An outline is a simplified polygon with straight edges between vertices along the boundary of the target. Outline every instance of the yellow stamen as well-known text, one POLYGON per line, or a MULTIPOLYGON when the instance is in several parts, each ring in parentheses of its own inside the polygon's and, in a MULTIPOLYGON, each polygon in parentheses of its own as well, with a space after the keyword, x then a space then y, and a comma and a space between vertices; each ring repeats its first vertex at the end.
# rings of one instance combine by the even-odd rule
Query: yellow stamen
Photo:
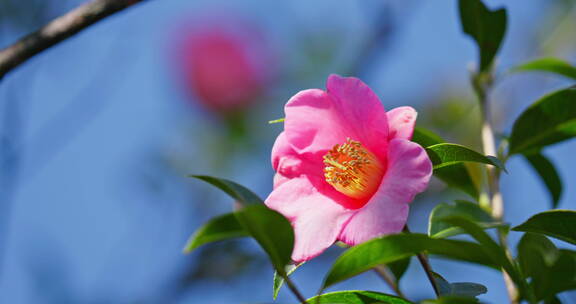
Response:
POLYGON ((364 148, 360 142, 352 140, 349 137, 344 144, 336 145, 323 156, 325 166, 324 171, 326 181, 338 191, 350 197, 357 199, 361 199, 369 197, 377 190, 384 172, 383 168, 380 162, 371 152, 364 148))

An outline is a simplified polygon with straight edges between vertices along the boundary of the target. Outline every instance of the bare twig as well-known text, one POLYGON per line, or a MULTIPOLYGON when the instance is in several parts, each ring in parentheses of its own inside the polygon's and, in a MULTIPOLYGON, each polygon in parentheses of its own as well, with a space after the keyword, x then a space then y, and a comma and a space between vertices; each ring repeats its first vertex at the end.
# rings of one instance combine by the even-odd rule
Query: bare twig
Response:
POLYGON ((373 268, 377 275, 385 281, 393 290, 399 297, 406 298, 402 291, 400 289, 398 285, 393 278, 392 278, 390 273, 386 266, 382 265, 379 265, 373 268))
MULTIPOLYGON (((438 297, 440 294, 438 285, 435 279, 433 274, 433 270, 430 264, 429 263, 427 255, 424 253, 419 253, 418 252, 417 257, 422 267, 426 274, 429 281, 432 286, 436 296, 438 297)), ((410 233, 410 231, 407 224, 406 226, 405 224, 403 231, 407 233, 410 233)))
POLYGON ((72 36, 93 24, 109 16, 143 0, 94 0, 84 4, 64 15, 52 21, 37 31, 24 37, 12 45, 0 51, 0 79, 10 71, 34 56, 47 49, 72 36))

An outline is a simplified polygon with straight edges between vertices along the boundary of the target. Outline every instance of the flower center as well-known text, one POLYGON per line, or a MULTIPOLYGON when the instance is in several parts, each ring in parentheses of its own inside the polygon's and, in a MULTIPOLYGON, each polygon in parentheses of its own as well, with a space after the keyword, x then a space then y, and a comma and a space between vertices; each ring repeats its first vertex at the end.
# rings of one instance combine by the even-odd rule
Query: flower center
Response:
POLYGON ((324 155, 324 171, 326 181, 338 191, 350 197, 357 199, 362 199, 371 196, 377 189, 384 172, 383 168, 378 159, 359 142, 347 138, 346 142, 340 145, 336 145, 324 155))

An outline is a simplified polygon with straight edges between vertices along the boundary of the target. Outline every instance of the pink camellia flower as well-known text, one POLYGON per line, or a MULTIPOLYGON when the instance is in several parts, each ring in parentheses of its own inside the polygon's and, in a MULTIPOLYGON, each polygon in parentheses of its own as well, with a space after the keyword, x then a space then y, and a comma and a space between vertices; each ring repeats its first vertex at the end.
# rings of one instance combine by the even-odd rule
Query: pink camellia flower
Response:
POLYGON ((291 98, 285 106, 284 132, 279 135, 272 150, 272 164, 275 171, 274 189, 265 202, 267 206, 281 213, 291 221, 295 232, 295 246, 292 257, 295 262, 308 260, 318 255, 338 240, 350 245, 355 245, 380 236, 401 231, 406 223, 410 203, 417 194, 425 190, 432 173, 432 164, 423 148, 411 140, 417 114, 412 107, 399 107, 386 112, 378 97, 367 85, 357 78, 344 78, 333 74, 327 80, 327 91, 312 89, 301 91, 291 98))
POLYGON ((177 66, 182 70, 185 84, 192 94, 207 108, 220 112, 230 112, 240 110, 244 108, 254 101, 263 90, 270 75, 270 51, 266 42, 258 28, 237 18, 227 16, 225 17, 215 17, 190 26, 183 26, 188 31, 182 34, 184 40, 178 43, 180 61, 177 66))

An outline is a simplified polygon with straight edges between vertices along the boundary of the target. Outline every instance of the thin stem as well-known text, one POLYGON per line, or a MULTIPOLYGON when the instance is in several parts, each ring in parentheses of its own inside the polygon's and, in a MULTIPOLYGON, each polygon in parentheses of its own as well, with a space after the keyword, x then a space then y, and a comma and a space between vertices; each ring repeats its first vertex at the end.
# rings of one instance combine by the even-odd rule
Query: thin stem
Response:
MULTIPOLYGON (((438 297, 440 295, 439 290, 439 288, 433 274, 434 272, 430 264, 429 263, 427 255, 424 253, 418 253, 417 257, 422 267, 426 274, 429 281, 432 286, 436 296, 438 297)), ((410 231, 407 224, 404 228, 403 231, 409 233, 410 233, 410 231)))
POLYGON ((395 281, 391 276, 387 267, 383 265, 379 265, 374 268, 373 269, 379 277, 385 281, 390 287, 399 297, 406 298, 395 281))
MULTIPOLYGON (((479 74, 475 74, 472 79, 472 83, 480 105, 482 124, 481 134, 483 151, 486 155, 497 156, 497 151, 495 142, 495 138, 491 122, 490 104, 487 96, 489 91, 492 86, 492 74, 480 72, 479 74)), ((502 220, 504 215, 504 207, 503 198, 501 193, 499 184, 500 172, 498 168, 487 165, 487 188, 486 190, 489 201, 491 213, 494 218, 498 220, 502 220)), ((502 270, 505 283, 511 303, 515 304, 519 303, 519 293, 516 286, 507 272, 502 270)), ((504 249, 510 258, 511 255, 507 245, 507 238, 506 234, 499 230, 498 235, 501 245, 504 249)))
POLYGON ((284 275, 284 278, 285 282, 289 288, 301 304, 307 304, 306 300, 296 287, 294 283, 291 280, 288 275, 284 275))

